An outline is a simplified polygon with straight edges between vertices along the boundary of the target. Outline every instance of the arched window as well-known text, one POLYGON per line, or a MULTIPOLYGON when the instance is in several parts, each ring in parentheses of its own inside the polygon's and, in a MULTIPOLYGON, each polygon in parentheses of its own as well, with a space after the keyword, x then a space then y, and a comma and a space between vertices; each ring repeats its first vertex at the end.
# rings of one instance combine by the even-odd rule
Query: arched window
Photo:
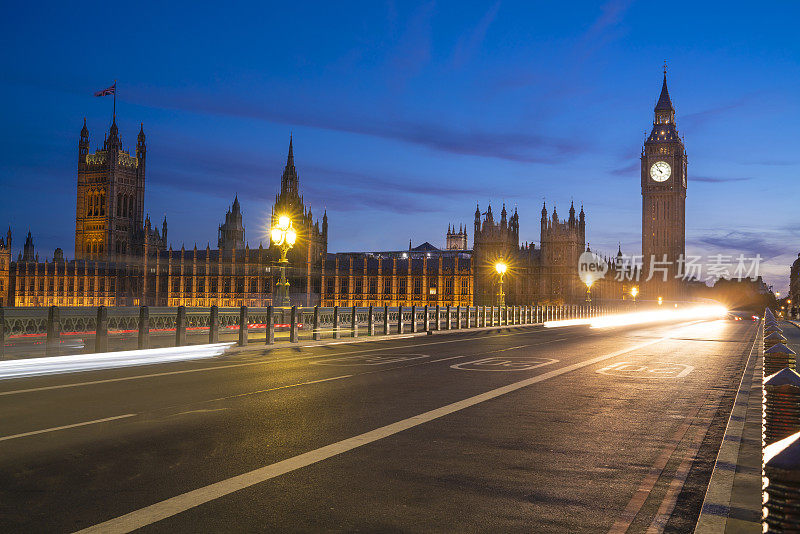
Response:
POLYGON ((118 193, 116 214, 119 218, 122 214, 122 206, 123 198, 121 193, 118 193))
POLYGON ((104 217, 105 213, 105 193, 101 193, 99 197, 99 215, 104 217))
POLYGON ((134 200, 133 196, 129 196, 129 209, 128 216, 130 217, 134 217, 134 200))

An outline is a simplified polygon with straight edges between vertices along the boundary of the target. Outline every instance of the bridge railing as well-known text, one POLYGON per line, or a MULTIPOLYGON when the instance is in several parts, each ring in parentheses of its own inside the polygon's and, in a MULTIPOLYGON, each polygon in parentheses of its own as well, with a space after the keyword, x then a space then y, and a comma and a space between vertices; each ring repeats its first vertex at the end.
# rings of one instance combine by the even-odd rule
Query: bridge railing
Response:
POLYGON ((253 343, 271 344, 354 337, 539 324, 548 321, 591 317, 615 311, 611 306, 591 306, 587 304, 558 306, 478 306, 322 307, 205 308, 193 307, 48 307, 0 308, 0 358, 24 357, 82 352, 98 352, 233 341, 241 345, 253 343))

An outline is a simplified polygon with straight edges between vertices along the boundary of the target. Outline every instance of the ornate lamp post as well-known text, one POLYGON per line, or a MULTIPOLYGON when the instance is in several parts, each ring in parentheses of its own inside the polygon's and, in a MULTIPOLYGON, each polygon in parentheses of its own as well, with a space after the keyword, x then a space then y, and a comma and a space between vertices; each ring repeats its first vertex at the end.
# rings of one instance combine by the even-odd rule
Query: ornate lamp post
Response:
POLYGON ((283 215, 278 218, 277 225, 271 229, 271 239, 273 243, 280 248, 281 254, 281 258, 279 262, 281 272, 281 276, 277 284, 276 293, 274 304, 281 307, 286 307, 290 305, 289 290, 289 282, 286 276, 286 267, 288 264, 287 254, 296 241, 297 233, 293 228, 291 219, 287 215, 283 215))
POLYGON ((636 298, 639 292, 638 286, 635 286, 631 288, 630 293, 633 299, 634 307, 636 304, 636 298))
POLYGON ((499 276, 498 306, 505 306, 505 295, 503 289, 503 277, 507 270, 507 266, 503 261, 495 263, 495 269, 499 276))
POLYGON ((587 277, 585 281, 586 289, 586 301, 587 303, 591 303, 591 288, 593 284, 594 280, 590 277, 587 277))

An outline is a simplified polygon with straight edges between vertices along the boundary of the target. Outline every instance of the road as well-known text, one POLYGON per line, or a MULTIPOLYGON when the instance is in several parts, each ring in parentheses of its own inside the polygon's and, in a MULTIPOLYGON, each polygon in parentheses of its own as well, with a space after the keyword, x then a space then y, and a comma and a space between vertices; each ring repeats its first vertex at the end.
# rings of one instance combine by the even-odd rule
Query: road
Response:
POLYGON ((70 532, 92 527, 98 532, 124 532, 140 526, 142 532, 559 532, 685 531, 693 526, 756 329, 754 321, 711 321, 604 329, 526 327, 490 333, 472 332, 330 346, 266 349, 257 346, 210 360, 2 381, 0 391, 0 532, 70 532))

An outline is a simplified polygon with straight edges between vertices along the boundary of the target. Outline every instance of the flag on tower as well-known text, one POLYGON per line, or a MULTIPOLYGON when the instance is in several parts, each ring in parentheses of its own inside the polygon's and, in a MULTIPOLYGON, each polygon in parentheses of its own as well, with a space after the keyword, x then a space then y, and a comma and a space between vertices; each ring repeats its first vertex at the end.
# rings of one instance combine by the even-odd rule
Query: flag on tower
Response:
POLYGON ((113 85, 105 89, 95 92, 94 95, 95 97, 99 97, 111 95, 115 95, 116 87, 116 81, 113 85))

